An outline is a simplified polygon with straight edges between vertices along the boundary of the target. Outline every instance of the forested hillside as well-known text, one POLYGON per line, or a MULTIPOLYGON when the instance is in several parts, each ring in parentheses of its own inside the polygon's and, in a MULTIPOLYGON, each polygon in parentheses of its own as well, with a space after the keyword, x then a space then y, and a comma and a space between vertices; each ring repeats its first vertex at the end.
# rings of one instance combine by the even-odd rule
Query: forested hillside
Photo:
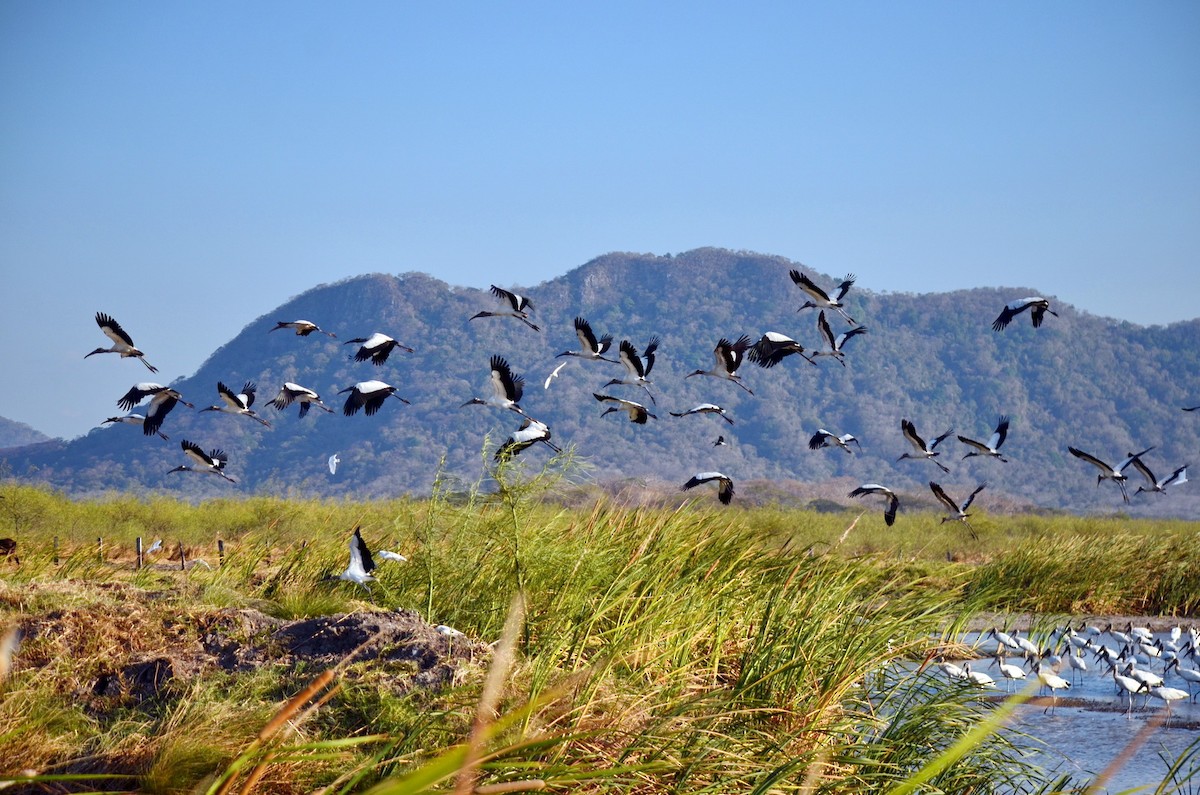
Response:
POLYGON ((0 417, 0 448, 14 447, 46 441, 50 438, 26 424, 0 417))
MULTIPOLYGON (((794 355, 768 371, 747 362, 740 371, 753 396, 726 381, 685 374, 712 366, 716 340, 777 331, 820 349, 816 310, 796 311, 806 298, 787 275, 796 266, 831 290, 843 274, 818 274, 784 258, 704 248, 675 256, 609 254, 551 281, 517 290, 531 297, 540 334, 511 317, 468 319, 478 311, 503 309, 487 289, 453 287, 422 274, 368 275, 314 288, 264 315, 211 355, 195 374, 174 384, 198 410, 176 407, 164 424, 169 443, 128 426, 98 428, 80 439, 4 452, 9 473, 84 495, 112 489, 208 496, 264 492, 363 497, 428 492, 439 466, 452 483, 475 484, 497 445, 520 424, 513 412, 461 403, 488 394, 488 360, 500 353, 527 379, 523 408, 550 426, 556 443, 574 447, 591 482, 644 481, 649 487, 675 488, 698 470, 718 469, 738 480, 738 502, 752 502, 787 493, 790 483, 831 483, 830 493, 842 495, 859 482, 877 481, 931 505, 928 481, 936 478, 955 496, 987 481, 977 507, 1020 504, 1073 511, 1200 516, 1200 485, 1187 483, 1164 494, 1138 495, 1127 510, 1112 483, 1096 484, 1096 470, 1066 452, 1069 444, 1114 463, 1130 451, 1155 448, 1145 459, 1161 478, 1183 463, 1200 463, 1200 413, 1180 410, 1200 402, 1200 320, 1147 328, 1082 313, 1052 295, 1054 316, 1034 330, 1026 312, 999 334, 989 327, 1006 302, 1038 293, 1036 284, 923 295, 877 293, 864 272, 846 297, 848 312, 869 330, 846 343, 846 367, 825 356, 814 367, 794 355), (563 351, 580 349, 571 321, 586 316, 597 333, 630 340, 640 351, 653 334, 662 339, 652 377, 658 419, 637 427, 620 414, 604 416, 593 391, 647 401, 638 387, 601 385, 624 374, 620 365, 571 359, 547 390, 541 385, 563 351), (969 450, 952 436, 941 447, 950 475, 928 462, 895 460, 910 449, 900 434, 900 418, 910 418, 928 439, 948 429, 986 441, 1001 413, 1013 420, 1003 451, 1010 462, 960 458, 969 450), (342 417, 339 390, 370 378, 389 382, 411 405, 390 399, 376 416, 342 417), (227 450, 236 487, 212 476, 164 473, 184 461, 179 439, 227 450), (249 379, 260 386, 255 409, 274 424, 269 430, 247 418, 197 411, 217 401, 217 380, 237 388, 249 379), (395 352, 382 367, 352 361, 345 339, 386 332, 417 352, 395 352), (313 388, 339 413, 277 411, 265 405, 287 380, 313 388), (808 450, 807 439, 819 427, 859 437, 862 451, 808 450), (338 334, 338 339, 268 331, 279 321, 307 318, 338 334), (703 401, 727 407, 734 426, 714 416, 671 417, 703 401), (336 452, 342 465, 331 475, 325 461, 336 452)), ((550 452, 539 444, 519 456, 526 466, 538 466, 550 452)), ((830 317, 835 333, 850 328, 840 317, 830 317)), ((130 385, 145 375, 130 367, 130 385)), ((1131 469, 1130 492, 1142 481, 1131 469)))

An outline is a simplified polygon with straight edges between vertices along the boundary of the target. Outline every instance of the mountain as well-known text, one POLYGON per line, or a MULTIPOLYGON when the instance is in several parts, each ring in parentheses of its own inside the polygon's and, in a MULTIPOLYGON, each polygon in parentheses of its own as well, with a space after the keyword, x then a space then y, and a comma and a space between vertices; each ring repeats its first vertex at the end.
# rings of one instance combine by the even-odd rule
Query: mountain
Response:
POLYGON ((34 429, 27 424, 0 417, 0 448, 18 447, 48 441, 50 437, 34 429))
MULTIPOLYGON (((715 341, 778 330, 812 348, 821 347, 815 310, 796 311, 806 298, 787 275, 797 267, 830 290, 841 280, 779 257, 703 248, 677 256, 608 253, 554 280, 518 292, 532 296, 539 334, 511 317, 468 319, 478 311, 503 309, 487 290, 453 287, 421 273, 364 275, 310 290, 258 319, 210 356, 194 375, 173 384, 198 410, 177 407, 163 424, 169 443, 126 425, 96 429, 78 439, 3 452, 9 472, 86 496, 113 489, 203 497, 262 492, 303 496, 376 497, 429 492, 437 473, 451 489, 476 483, 496 446, 520 424, 513 412, 461 403, 488 393, 488 359, 498 353, 527 378, 522 407, 552 428, 555 443, 575 446, 590 479, 604 484, 632 480, 672 490, 698 470, 719 469, 742 483, 759 478, 758 496, 787 492, 790 484, 834 484, 837 499, 858 482, 879 481, 932 506, 928 480, 939 480, 953 496, 988 481, 976 504, 984 510, 1001 503, 1080 511, 1200 517, 1200 492, 1187 484, 1164 495, 1139 495, 1128 510, 1111 482, 1097 487, 1093 468, 1067 454, 1069 444, 1111 461, 1153 445, 1145 461, 1161 476, 1200 457, 1200 414, 1179 411, 1200 402, 1200 320, 1147 328, 1094 316, 1055 300, 1042 328, 1033 329, 1026 312, 1000 333, 989 326, 1007 302, 1039 291, 1028 287, 987 288, 923 295, 872 292, 868 281, 854 285, 846 297, 847 311, 869 330, 846 343, 846 367, 825 356, 814 367, 794 355, 770 370, 746 363, 740 371, 753 396, 727 381, 685 374, 712 366, 715 341), (653 334, 662 339, 652 377, 658 419, 633 426, 623 413, 603 416, 594 392, 647 402, 639 387, 600 385, 625 373, 619 365, 554 357, 580 347, 571 324, 576 314, 588 318, 596 332, 630 340, 640 351, 653 334), (895 461, 908 447, 900 433, 900 418, 909 418, 928 439, 946 430, 986 440, 1001 413, 1012 417, 1004 452, 1011 462, 960 458, 969 450, 952 436, 939 448, 952 473, 944 475, 929 462, 895 461), (392 383, 411 406, 389 399, 376 416, 342 417, 339 390, 372 378, 392 383), (185 461, 179 440, 226 450, 236 487, 213 477, 165 472, 185 461), (274 424, 269 430, 247 418, 198 411, 217 401, 217 380, 236 388, 251 380, 261 387, 254 408, 274 424), (417 350, 394 353, 382 367, 352 361, 347 340, 379 330, 417 350), (313 388, 339 413, 278 411, 266 406, 285 380, 313 388), (808 450, 808 437, 819 427, 859 437, 862 451, 808 450), (307 318, 338 334, 338 339, 270 330, 276 322, 307 318), (714 416, 670 417, 703 401, 727 407, 734 426, 714 416), (568 363, 547 390, 541 383, 557 363, 568 363), (332 475, 325 460, 336 452, 342 462, 332 475), (730 444, 713 448, 718 433, 730 444)), ((519 456, 526 466, 539 466, 549 451, 539 445, 519 456)), ((828 319, 836 333, 851 327, 835 314, 828 319)), ((755 500, 753 488, 738 486, 739 500, 755 500)))

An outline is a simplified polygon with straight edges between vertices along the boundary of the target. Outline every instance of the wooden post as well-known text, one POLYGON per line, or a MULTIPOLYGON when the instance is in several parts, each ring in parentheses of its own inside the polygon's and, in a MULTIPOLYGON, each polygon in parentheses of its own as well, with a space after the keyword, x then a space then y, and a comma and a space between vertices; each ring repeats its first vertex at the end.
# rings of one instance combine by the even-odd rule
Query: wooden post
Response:
POLYGON ((180 566, 181 570, 186 570, 186 561, 185 557, 184 548, 181 540, 178 545, 179 554, 180 560, 180 566))
POLYGON ((144 561, 143 544, 143 539, 140 536, 136 538, 135 547, 136 545, 136 558, 135 569, 140 570, 143 566, 144 561))
POLYGON ((98 558, 100 562, 104 561, 103 541, 102 537, 97 537, 98 553, 98 558))
POLYGON ((225 555, 224 542, 222 539, 218 539, 217 543, 219 562, 219 566, 223 567, 224 563, 225 555))

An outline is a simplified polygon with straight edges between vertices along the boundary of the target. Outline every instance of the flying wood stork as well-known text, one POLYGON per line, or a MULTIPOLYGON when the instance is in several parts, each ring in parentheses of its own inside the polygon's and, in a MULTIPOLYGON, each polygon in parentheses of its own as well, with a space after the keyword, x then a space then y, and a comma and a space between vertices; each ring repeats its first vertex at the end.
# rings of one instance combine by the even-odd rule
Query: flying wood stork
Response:
POLYGON ((159 371, 145 359, 143 352, 135 346, 130 336, 113 317, 98 311, 95 316, 95 320, 100 329, 114 344, 108 348, 98 348, 85 355, 84 359, 96 354, 109 353, 118 353, 121 358, 138 358, 150 372, 155 373, 159 371))
POLYGON ((343 343, 345 345, 360 344, 360 347, 353 356, 354 361, 361 362, 370 359, 375 366, 382 366, 394 349, 398 348, 409 353, 414 353, 413 349, 382 333, 376 332, 368 337, 361 337, 349 340, 343 343))
POLYGON ((893 526, 899 506, 898 496, 890 489, 882 485, 874 483, 866 483, 849 492, 848 496, 854 498, 860 497, 871 494, 880 494, 889 499, 884 514, 885 525, 893 526))
POLYGON ((698 375, 704 375, 723 379, 731 381, 750 394, 754 394, 752 390, 744 385, 736 372, 744 360, 746 351, 750 344, 750 338, 746 335, 742 335, 737 341, 731 342, 724 337, 719 340, 714 349, 714 367, 709 370, 695 370, 684 377, 688 378, 698 375))
POLYGON ((308 388, 292 382, 285 382, 277 396, 267 404, 281 411, 285 409, 294 402, 298 402, 300 406, 298 417, 302 418, 307 414, 311 406, 316 406, 332 414, 334 410, 324 404, 321 400, 319 394, 308 388))
POLYGON ((594 398, 603 403, 611 403, 615 404, 604 411, 601 416, 614 412, 622 411, 626 412, 631 422, 637 424, 646 424, 648 418, 657 419, 657 416, 649 412, 645 406, 639 403, 611 396, 593 393, 594 398))
POLYGON ((852 441, 861 451, 861 445, 855 436, 849 433, 837 435, 821 427, 810 439, 808 444, 809 450, 817 450, 825 447, 836 446, 844 450, 846 453, 853 454, 849 446, 852 441))
POLYGON ((286 328, 294 329, 296 335, 301 336, 307 336, 315 332, 323 333, 332 338, 336 338, 336 334, 323 330, 316 324, 310 321, 301 319, 293 321, 277 321, 277 325, 268 331, 270 332, 286 328))
POLYGON ((370 551, 361 535, 360 527, 356 526, 349 542, 349 561, 346 570, 337 575, 336 579, 357 583, 370 593, 370 588, 366 583, 375 580, 373 573, 376 565, 370 551))
MULTIPOLYGON (((104 420, 102 424, 116 423, 136 425, 140 427, 144 425, 145 417, 135 413, 120 417, 111 417, 104 420)), ((161 438, 169 441, 169 437, 160 431, 155 431, 161 438)))
POLYGON ((681 490, 688 490, 701 484, 713 481, 718 481, 718 498, 721 503, 729 505, 734 494, 734 482, 730 477, 716 471, 696 473, 687 482, 682 485, 681 490))
POLYGON ((181 443, 181 447, 190 460, 194 462, 194 466, 181 465, 169 471, 168 474, 182 471, 216 475, 231 483, 237 483, 233 478, 225 474, 224 469, 228 460, 225 451, 218 449, 214 449, 206 454, 199 445, 185 439, 181 443))
POLYGON ((718 405, 710 403, 701 403, 683 412, 669 412, 672 416, 681 417, 697 414, 714 414, 719 416, 729 424, 734 424, 734 420, 727 416, 727 410, 718 405))
POLYGON ((830 327, 823 311, 818 314, 818 329, 829 350, 816 351, 812 354, 814 358, 820 356, 831 356, 845 367, 845 354, 842 349, 846 342, 853 337, 867 332, 867 326, 858 326, 835 336, 830 327))
POLYGON ((1137 456, 1132 456, 1131 465, 1142 474, 1148 483, 1147 487, 1139 486, 1133 495, 1143 492, 1151 492, 1164 493, 1169 486, 1188 482, 1186 471, 1188 465, 1181 466, 1169 475, 1161 480, 1156 480, 1155 476, 1145 463, 1137 456))
POLYGON ((377 379, 357 383, 351 387, 339 391, 338 394, 351 393, 346 400, 343 409, 343 415, 348 416, 353 416, 363 407, 367 416, 371 416, 378 412, 383 404, 389 396, 394 397, 409 406, 409 401, 395 394, 397 388, 377 379))
POLYGON ((813 359, 805 353, 805 349, 799 342, 778 332, 766 332, 747 352, 747 359, 764 368, 770 368, 775 366, 788 356, 796 354, 815 367, 813 359))
POLYGON ((920 460, 924 459, 932 461, 936 465, 944 472, 949 472, 948 468, 935 459, 940 454, 935 448, 952 433, 952 428, 934 439, 928 445, 917 432, 913 423, 906 419, 902 419, 901 424, 902 432, 905 438, 915 450, 915 454, 903 453, 897 460, 909 459, 920 460))
POLYGON ((619 346, 619 360, 626 369, 626 379, 613 379, 606 383, 605 387, 615 385, 628 385, 641 387, 651 399, 652 404, 656 405, 656 400, 648 388, 650 374, 653 368, 655 360, 655 354, 660 342, 659 338, 655 336, 650 339, 640 358, 635 348, 628 340, 622 340, 619 346))
POLYGON ((177 402, 194 409, 194 405, 182 399, 182 395, 174 389, 153 382, 141 382, 136 384, 121 398, 117 402, 118 407, 128 411, 148 396, 152 396, 143 423, 143 433, 148 436, 158 433, 165 417, 174 407, 177 402))
POLYGON ((491 284, 490 290, 495 297, 510 306, 510 310, 494 312, 482 311, 473 316, 469 320, 485 317, 500 317, 505 316, 517 318, 535 331, 540 331, 540 328, 528 319, 528 314, 534 307, 528 298, 503 289, 491 284))
POLYGON ((977 538, 977 535, 967 520, 970 515, 967 511, 978 493, 986 487, 986 483, 978 485, 965 500, 961 505, 956 504, 954 500, 950 498, 938 483, 930 481, 929 485, 936 498, 953 514, 941 519, 941 524, 950 521, 961 521, 968 529, 972 538, 977 538))
POLYGON ((231 388, 219 381, 217 387, 222 403, 217 405, 210 406, 200 411, 214 411, 250 417, 267 427, 271 427, 269 422, 258 415, 250 407, 254 404, 257 387, 253 382, 247 381, 240 393, 234 393, 231 388))
POLYGON ((1097 486, 1104 480, 1112 480, 1119 486, 1124 502, 1129 503, 1129 498, 1126 487, 1127 476, 1122 473, 1134 460, 1154 449, 1153 445, 1152 447, 1135 454, 1131 454, 1116 467, 1110 465, 1090 454, 1073 447, 1068 447, 1068 451, 1074 456, 1096 467, 1099 471, 1097 478, 1097 486))
POLYGON ((975 449, 964 455, 962 460, 975 456, 988 456, 996 458, 1003 462, 1007 463, 1007 459, 997 451, 1005 441, 1010 422, 1009 417, 1001 415, 995 430, 986 443, 971 439, 961 435, 956 436, 959 441, 975 449))
POLYGON ((538 442, 542 442, 556 453, 561 453, 562 449, 550 441, 552 434, 546 424, 526 416, 520 428, 509 436, 495 452, 493 458, 497 461, 515 456, 527 448, 538 442))
POLYGON ((490 361, 490 381, 494 395, 487 398, 475 397, 463 403, 461 407, 472 405, 486 405, 511 410, 524 416, 524 412, 519 405, 523 392, 525 380, 522 376, 513 372, 505 359, 498 355, 492 355, 490 361))
POLYGON ((1049 300, 1041 297, 1028 297, 1008 303, 992 325, 993 330, 998 332, 1003 330, 1010 323, 1013 318, 1026 310, 1030 310, 1033 328, 1038 328, 1042 323, 1044 316, 1047 312, 1057 318, 1058 314, 1049 309, 1049 300))
POLYGON ((716 441, 712 442, 714 447, 727 446, 727 443, 723 435, 719 435, 716 441))
POLYGON ((848 274, 838 287, 836 297, 832 298, 821 288, 807 276, 798 270, 792 269, 789 274, 793 282, 808 295, 809 299, 800 307, 798 311, 808 308, 833 309, 843 316, 852 326, 857 322, 845 312, 842 300, 850 288, 856 282, 854 274, 848 274))
POLYGON ((616 361, 603 356, 612 347, 613 337, 609 334, 597 339, 588 321, 582 317, 575 317, 574 322, 574 328, 582 348, 578 351, 566 350, 555 357, 576 357, 588 360, 601 360, 611 362, 616 361))

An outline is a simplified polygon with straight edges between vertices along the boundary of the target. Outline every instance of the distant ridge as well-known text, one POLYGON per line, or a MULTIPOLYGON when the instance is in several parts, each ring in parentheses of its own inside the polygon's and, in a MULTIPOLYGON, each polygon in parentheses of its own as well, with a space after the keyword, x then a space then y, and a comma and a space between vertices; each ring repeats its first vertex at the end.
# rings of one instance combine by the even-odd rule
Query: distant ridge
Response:
MULTIPOLYGON (((1034 287, 988 288, 924 295, 875 292, 865 272, 846 297, 850 313, 870 330, 848 343, 845 367, 826 357, 814 367, 794 356, 768 371, 747 363, 740 372, 754 396, 713 378, 682 379, 692 369, 711 367, 716 339, 778 331, 818 349, 815 310, 796 311, 805 299, 786 274, 797 267, 831 289, 840 279, 778 256, 705 248, 672 255, 609 253, 537 286, 500 285, 531 296, 539 334, 510 318, 466 319, 498 304, 486 289, 454 287, 422 273, 369 274, 314 288, 263 314, 213 353, 193 375, 172 384, 199 407, 216 402, 216 382, 259 384, 257 411, 273 423, 271 430, 243 418, 177 408, 164 424, 168 443, 127 426, 98 428, 68 443, 2 453, 10 473, 82 495, 118 490, 200 496, 255 494, 374 497, 428 493, 443 458, 442 479, 466 486, 480 479, 483 459, 520 423, 515 413, 478 406, 458 407, 486 387, 489 356, 500 353, 528 380, 522 407, 551 427, 556 443, 574 445, 598 483, 629 479, 675 488, 697 470, 720 469, 738 479, 738 500, 754 498, 741 484, 756 479, 809 484, 876 481, 917 494, 936 471, 928 462, 895 461, 907 448, 898 428, 903 416, 931 435, 945 430, 985 439, 1001 413, 1013 417, 1005 452, 1011 463, 960 458, 968 451, 952 437, 945 444, 946 488, 990 483, 977 508, 987 511, 991 494, 1053 510, 1200 517, 1200 484, 1187 484, 1164 495, 1142 495, 1127 509, 1114 489, 1096 486, 1094 473, 1066 452, 1069 444, 1111 459, 1153 445, 1152 468, 1161 473, 1200 459, 1200 416, 1179 409, 1200 402, 1200 319, 1149 328, 1093 316, 1049 296, 1057 313, 1036 330, 1023 315, 998 334, 989 327, 1006 302, 1039 292, 1034 287), (571 322, 580 314, 600 333, 643 347, 652 334, 662 338, 652 379, 659 418, 639 427, 602 412, 591 393, 622 372, 620 365, 570 360, 547 391, 541 385, 564 350, 579 348, 571 322), (226 450, 237 487, 207 478, 167 478, 163 473, 182 462, 179 439, 226 450), (375 417, 342 417, 337 391, 369 378, 393 383, 411 407, 390 399, 375 417), (394 352, 383 367, 353 362, 343 341, 379 330, 417 351, 394 352), (339 413, 278 411, 266 406, 285 380, 312 387, 339 413), (862 451, 808 450, 807 439, 819 426, 854 433, 862 451), (278 321, 305 317, 338 334, 338 339, 267 332, 278 321), (722 405, 736 425, 711 416, 670 417, 703 401, 722 405), (342 462, 331 476, 325 461, 336 452, 342 462), (713 448, 718 433, 730 443, 713 448)), ((637 401, 646 397, 636 387, 610 387, 614 394, 637 401)), ((539 445, 518 459, 536 467, 546 458, 539 445)))
POLYGON ((51 437, 31 427, 27 424, 1 417, 0 417, 0 448, 16 447, 49 441, 51 437))

